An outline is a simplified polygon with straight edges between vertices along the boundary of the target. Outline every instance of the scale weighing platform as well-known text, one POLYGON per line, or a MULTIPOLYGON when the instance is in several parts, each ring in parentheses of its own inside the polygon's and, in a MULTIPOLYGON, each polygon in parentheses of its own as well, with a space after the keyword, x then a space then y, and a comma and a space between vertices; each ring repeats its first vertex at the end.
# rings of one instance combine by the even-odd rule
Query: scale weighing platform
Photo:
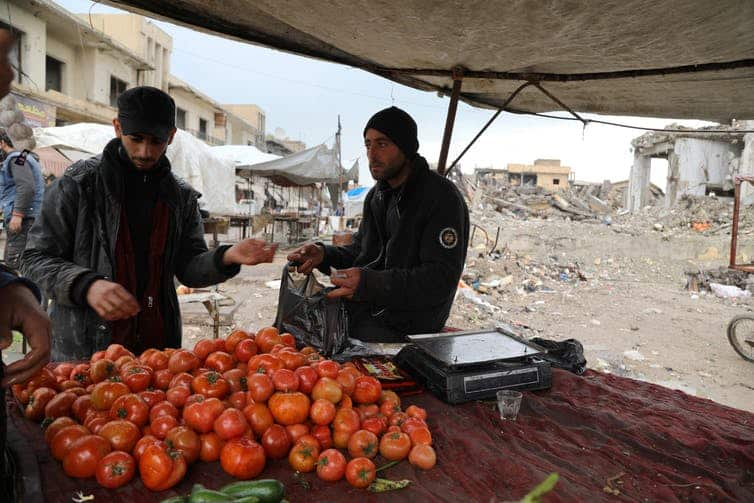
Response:
POLYGON ((512 328, 503 325, 489 330, 412 335, 407 336, 411 343, 404 347, 393 359, 395 364, 444 401, 454 404, 473 400, 495 398, 497 391, 502 389, 529 390, 548 389, 551 385, 551 373, 550 364, 540 357, 546 350, 517 336, 512 328))

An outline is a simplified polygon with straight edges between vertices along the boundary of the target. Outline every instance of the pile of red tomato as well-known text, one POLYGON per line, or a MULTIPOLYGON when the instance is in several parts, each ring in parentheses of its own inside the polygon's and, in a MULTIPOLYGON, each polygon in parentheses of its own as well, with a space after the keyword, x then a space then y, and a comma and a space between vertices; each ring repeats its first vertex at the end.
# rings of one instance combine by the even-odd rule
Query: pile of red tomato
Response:
POLYGON ((354 487, 366 487, 376 478, 374 459, 378 454, 390 462, 405 459, 422 470, 435 466, 436 458, 425 410, 413 405, 402 411, 400 398, 393 391, 383 391, 379 380, 362 374, 350 363, 341 364, 325 359, 310 346, 297 351, 292 335, 279 333, 275 328, 262 328, 255 336, 239 329, 224 339, 198 341, 192 351, 184 349, 148 349, 137 357, 117 343, 93 355, 89 363, 60 363, 45 369, 27 383, 13 386, 14 395, 25 407, 25 417, 46 423, 45 437, 54 458, 60 461, 67 476, 83 478, 94 477, 105 488, 116 488, 129 482, 139 472, 144 486, 154 491, 166 490, 182 480, 190 463, 219 461, 224 471, 242 481, 256 477, 264 470, 267 459, 287 459, 293 471, 315 472, 320 479, 331 482, 346 478, 354 487))

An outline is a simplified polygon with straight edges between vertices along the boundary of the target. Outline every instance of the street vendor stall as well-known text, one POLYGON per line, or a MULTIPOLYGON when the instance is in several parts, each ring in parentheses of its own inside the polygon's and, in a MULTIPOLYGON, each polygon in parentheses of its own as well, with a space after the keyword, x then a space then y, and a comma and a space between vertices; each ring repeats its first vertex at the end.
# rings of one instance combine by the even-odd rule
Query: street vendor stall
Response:
MULTIPOLYGON (((379 475, 412 481, 408 488, 391 492, 381 497, 341 483, 324 483, 311 474, 296 476, 285 460, 269 462, 260 478, 276 478, 285 485, 287 501, 448 501, 514 501, 554 471, 561 476, 554 490, 542 501, 752 501, 754 497, 754 415, 652 384, 589 371, 583 377, 555 369, 552 390, 525 393, 517 421, 502 421, 492 402, 473 402, 451 407, 427 392, 402 397, 404 404, 415 404, 427 410, 438 461, 437 466, 428 471, 419 470, 405 461, 379 475)), ((39 425, 22 418, 15 402, 9 402, 9 438, 24 477, 24 502, 71 502, 77 493, 95 496, 91 501, 156 502, 174 495, 188 493, 195 482, 215 489, 234 480, 215 463, 197 463, 189 467, 186 478, 171 490, 160 493, 149 492, 138 479, 116 490, 105 490, 92 479, 71 479, 63 473, 60 463, 51 458, 39 425)))

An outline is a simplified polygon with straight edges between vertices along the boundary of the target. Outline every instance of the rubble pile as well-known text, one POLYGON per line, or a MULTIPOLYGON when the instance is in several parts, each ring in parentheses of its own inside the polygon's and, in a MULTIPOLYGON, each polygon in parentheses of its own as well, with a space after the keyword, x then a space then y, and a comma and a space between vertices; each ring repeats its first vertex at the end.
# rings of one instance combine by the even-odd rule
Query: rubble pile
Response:
POLYGON ((754 276, 743 271, 730 269, 724 265, 718 268, 689 270, 685 271, 686 279, 686 290, 694 292, 713 291, 712 285, 716 284, 736 287, 741 290, 745 290, 754 293, 754 276))
MULTIPOLYGON (((708 234, 722 234, 729 233, 732 226, 733 210, 733 199, 729 197, 703 196, 693 196, 685 195, 680 197, 674 206, 670 208, 658 207, 647 208, 635 214, 625 215, 621 218, 621 222, 634 224, 652 222, 654 230, 660 231, 686 230, 708 234)), ((752 218, 748 210, 743 209, 739 216, 739 234, 748 234, 752 233, 752 218)))

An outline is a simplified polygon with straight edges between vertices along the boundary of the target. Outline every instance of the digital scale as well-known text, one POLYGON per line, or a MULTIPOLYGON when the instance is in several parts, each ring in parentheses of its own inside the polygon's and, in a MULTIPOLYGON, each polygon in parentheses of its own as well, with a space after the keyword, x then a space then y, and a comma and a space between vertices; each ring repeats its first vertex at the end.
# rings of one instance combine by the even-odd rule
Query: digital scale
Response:
POLYGON ((489 330, 412 335, 406 336, 412 343, 405 346, 392 360, 398 367, 409 374, 419 383, 446 402, 454 404, 473 400, 495 398, 497 391, 502 389, 529 390, 548 389, 551 385, 551 365, 540 357, 547 350, 516 335, 511 327, 502 325, 489 330))

